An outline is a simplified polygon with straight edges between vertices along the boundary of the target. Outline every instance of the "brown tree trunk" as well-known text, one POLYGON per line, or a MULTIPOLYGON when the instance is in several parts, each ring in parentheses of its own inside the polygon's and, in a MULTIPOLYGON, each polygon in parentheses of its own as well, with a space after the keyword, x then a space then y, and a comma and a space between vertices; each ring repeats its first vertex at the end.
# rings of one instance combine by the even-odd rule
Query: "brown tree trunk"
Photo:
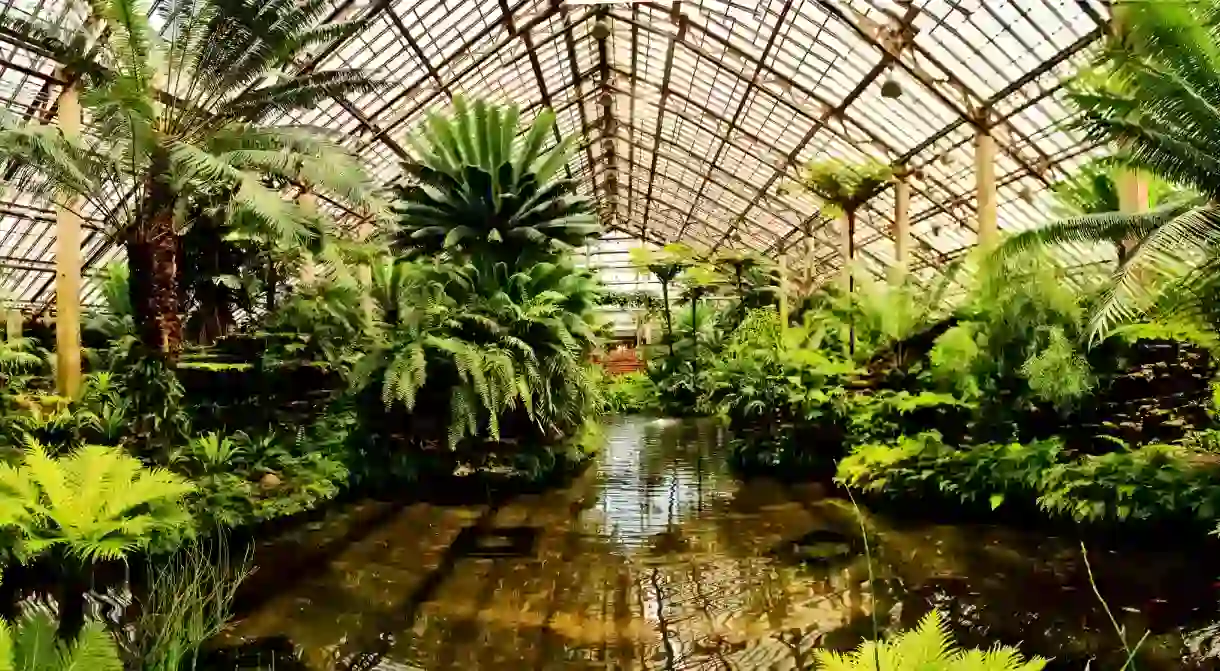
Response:
POLYGON ((157 177, 166 173, 157 169, 158 159, 154 156, 149 176, 145 184, 145 198, 139 217, 126 236, 126 248, 130 272, 129 291, 139 339, 148 351, 162 354, 171 362, 175 360, 182 347, 183 332, 179 303, 177 263, 178 241, 173 219, 174 195, 166 181, 157 177))

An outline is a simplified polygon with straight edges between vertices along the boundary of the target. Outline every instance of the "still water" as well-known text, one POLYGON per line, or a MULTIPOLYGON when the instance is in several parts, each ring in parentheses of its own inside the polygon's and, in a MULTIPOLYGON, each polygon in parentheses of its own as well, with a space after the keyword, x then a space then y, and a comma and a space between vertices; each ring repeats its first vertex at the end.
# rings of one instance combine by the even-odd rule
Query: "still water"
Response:
MULTIPOLYGON (((559 669, 810 669, 815 647, 852 648, 862 637, 911 626, 932 607, 945 612, 962 642, 973 645, 1002 641, 1055 659, 1056 669, 1119 669, 1125 658, 1118 634, 1090 585, 1077 538, 986 526, 900 522, 856 508, 815 485, 793 487, 765 481, 739 482, 726 470, 721 429, 711 422, 625 418, 609 420, 600 462, 567 488, 482 506, 356 504, 266 545, 280 552, 326 544, 341 546, 243 617, 228 637, 228 641, 284 640, 299 650, 308 669, 478 670, 559 669)), ((1131 644, 1143 638, 1139 670, 1220 668, 1220 564, 1201 553, 1185 549, 1107 544, 1093 539, 1088 550, 1097 585, 1131 644)), ((260 561, 261 578, 274 577, 277 567, 260 561)))

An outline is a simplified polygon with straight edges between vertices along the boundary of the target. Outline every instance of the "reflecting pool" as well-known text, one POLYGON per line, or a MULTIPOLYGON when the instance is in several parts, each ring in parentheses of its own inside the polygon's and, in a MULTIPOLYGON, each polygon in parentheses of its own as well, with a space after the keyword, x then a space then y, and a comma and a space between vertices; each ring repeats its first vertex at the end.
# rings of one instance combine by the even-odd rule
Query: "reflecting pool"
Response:
MULTIPOLYGON (((766 481, 739 482, 725 468, 723 430, 714 423, 627 417, 607 421, 605 449, 598 463, 567 488, 486 505, 356 503, 307 528, 265 543, 277 553, 340 538, 342 546, 245 614, 226 641, 276 641, 300 651, 306 669, 498 669, 810 669, 815 647, 851 648, 865 636, 911 626, 932 607, 943 609, 963 644, 1008 643, 1055 659, 1052 668, 1073 669, 1118 669, 1125 658, 1119 636, 1092 588, 1076 538, 1001 527, 903 522, 856 508, 820 485, 788 486, 766 481)), ((1138 669, 1220 669, 1219 563, 1201 552, 1176 548, 1090 543, 1089 554, 1098 588, 1132 644, 1144 637, 1138 669)), ((277 578, 271 550, 260 549, 259 580, 277 578)))

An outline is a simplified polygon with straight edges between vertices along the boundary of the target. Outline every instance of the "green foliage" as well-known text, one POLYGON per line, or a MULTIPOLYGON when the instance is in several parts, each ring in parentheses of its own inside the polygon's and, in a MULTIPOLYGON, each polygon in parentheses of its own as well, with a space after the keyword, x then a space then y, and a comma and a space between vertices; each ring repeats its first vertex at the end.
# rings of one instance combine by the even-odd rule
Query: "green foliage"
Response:
POLYGON ((138 600, 139 609, 124 651, 131 667, 151 671, 177 671, 184 668, 193 668, 198 651, 203 644, 221 632, 232 615, 231 606, 241 583, 253 572, 251 551, 239 558, 232 558, 226 541, 222 533, 213 541, 192 540, 172 555, 159 558, 148 565, 149 583, 145 592, 138 600))
POLYGON ((79 634, 71 641, 58 640, 56 636, 57 625, 48 612, 40 609, 29 609, 15 625, 0 620, 0 671, 73 671, 77 670, 100 671, 124 671, 116 643, 102 623, 94 621, 87 623, 79 634))
POLYGON ((472 105, 460 96, 454 98, 452 116, 431 114, 417 137, 410 139, 412 156, 403 169, 416 183, 399 189, 402 230, 399 245, 432 253, 447 250, 513 262, 525 254, 541 253, 545 256, 583 244, 600 231, 589 198, 577 195, 574 180, 556 178, 576 146, 577 136, 569 136, 548 152, 544 152, 555 124, 555 113, 549 109, 540 112, 519 143, 515 141, 521 111, 516 106, 502 107, 477 99, 472 105))
POLYGON ((869 493, 939 498, 970 506, 986 505, 993 510, 1006 500, 1032 500, 1037 494, 1041 478, 1048 469, 1062 460, 1063 447, 1057 440, 1041 441, 1028 444, 1010 443, 986 443, 961 449, 945 444, 939 433, 932 432, 902 437, 892 443, 872 443, 859 446, 838 465, 837 478, 846 485, 869 493))
POLYGON ((946 445, 937 433, 901 437, 896 442, 863 444, 839 464, 837 478, 846 485, 875 495, 939 499, 970 507, 996 508, 1007 503, 1038 509, 1051 516, 1087 522, 1191 520, 1213 526, 1220 511, 1220 491, 1213 468, 1193 462, 1182 448, 1156 445, 1102 455, 1071 456, 1057 440, 1005 444, 994 443, 957 447, 946 445))
POLYGON ((816 668, 825 671, 1042 671, 1048 662, 1040 657, 1033 657, 1027 661, 1016 649, 997 646, 989 650, 960 650, 954 644, 945 619, 938 611, 930 611, 915 629, 901 633, 888 641, 867 641, 851 653, 844 654, 823 650, 816 651, 816 668))
POLYGON ((545 435, 564 435, 581 424, 598 403, 596 381, 586 372, 583 361, 595 346, 594 310, 598 301, 599 286, 592 276, 564 261, 538 263, 514 272, 505 263, 487 266, 431 261, 399 263, 401 280, 391 304, 379 303, 378 327, 370 335, 352 377, 360 389, 375 383, 386 410, 427 415, 439 409, 448 418, 446 439, 451 448, 467 438, 501 439, 501 421, 510 413, 521 412, 545 435), (418 407, 420 399, 429 399, 428 411, 418 407), (445 402, 437 409, 437 398, 445 402))
POLYGON ((826 214, 834 215, 834 208, 840 213, 852 211, 883 188, 892 179, 892 169, 881 161, 871 160, 856 164, 837 159, 827 159, 810 163, 803 171, 800 181, 801 185, 812 192, 833 209, 826 214))
POLYGON ((334 140, 321 137, 315 129, 267 123, 273 117, 284 119, 334 96, 364 95, 381 87, 357 70, 313 70, 285 73, 282 66, 315 47, 351 33, 355 25, 322 23, 326 9, 319 3, 250 4, 207 0, 182 4, 151 23, 152 12, 127 0, 102 0, 89 4, 91 17, 106 27, 109 39, 95 40, 19 10, 4 14, 4 27, 64 66, 82 88, 81 103, 95 132, 88 143, 8 114, 0 126, 0 152, 11 164, 12 185, 35 195, 75 197, 116 216, 107 218, 116 237, 123 240, 132 269, 129 293, 135 333, 147 351, 174 357, 182 341, 176 238, 191 205, 219 200, 217 212, 241 231, 260 230, 272 238, 303 243, 316 228, 319 214, 282 198, 277 185, 293 182, 323 189, 332 197, 383 218, 387 208, 374 194, 377 188, 362 166, 334 140), (115 209, 107 204, 108 184, 136 184, 139 191, 130 207, 115 209))
POLYGON ((191 439, 188 447, 180 458, 192 462, 203 473, 209 473, 224 470, 237 470, 238 462, 247 456, 247 450, 231 437, 212 432, 191 439))
POLYGON ((34 340, 30 338, 15 338, 0 341, 0 374, 7 376, 13 376, 31 373, 44 366, 46 362, 34 340))
POLYGON ((1049 340, 1043 349, 1026 360, 1020 370, 1034 396, 1063 409, 1090 392, 1094 385, 1094 379, 1087 361, 1067 339, 1060 327, 1052 327, 1048 330, 1049 340))
POLYGON ((657 389, 652 381, 645 373, 636 371, 608 378, 604 394, 605 403, 608 412, 618 414, 629 414, 655 412, 659 409, 659 401, 657 397, 657 389))
POLYGON ((1102 339, 1113 327, 1147 316, 1199 316, 1217 324, 1214 306, 1217 286, 1215 251, 1220 212, 1214 201, 1220 190, 1220 174, 1212 157, 1220 154, 1220 137, 1213 130, 1220 119, 1220 90, 1214 85, 1220 75, 1220 54, 1215 47, 1220 33, 1220 2, 1206 0, 1199 2, 1126 2, 1116 7, 1114 27, 1094 67, 1075 78, 1069 96, 1081 112, 1077 123, 1088 140, 1122 148, 1120 161, 1202 195, 1175 201, 1141 215, 1086 215, 1019 236, 1012 245, 1139 241, 1136 247, 1115 272, 1089 323, 1093 339, 1102 339))
POLYGON ((959 280, 967 291, 952 313, 952 325, 936 338, 929 352, 925 378, 932 386, 979 402, 981 420, 1000 427, 1039 403, 1047 403, 1065 412, 1085 397, 1093 387, 1094 377, 1083 351, 1085 300, 1066 285, 1056 264, 1045 255, 1032 253, 1006 260, 995 256, 973 258, 966 276, 959 280))
POLYGON ((60 458, 51 457, 40 443, 32 442, 25 448, 21 465, 0 464, 0 527, 16 535, 17 554, 27 560, 47 550, 62 547, 68 555, 90 561, 119 558, 149 543, 157 533, 175 531, 187 521, 179 501, 194 488, 183 479, 163 469, 146 467, 138 460, 113 447, 87 446, 60 458))
POLYGON ((98 416, 85 405, 61 396, 41 394, 17 394, 7 398, 7 405, 0 417, 0 435, 7 447, 19 449, 31 441, 40 443, 57 453, 81 447, 104 431, 98 416))
POLYGON ((1214 353, 1220 351, 1220 335, 1203 324, 1175 320, 1159 321, 1128 324, 1115 328, 1109 337, 1132 346, 1141 341, 1152 341, 1163 340, 1196 344, 1214 353))

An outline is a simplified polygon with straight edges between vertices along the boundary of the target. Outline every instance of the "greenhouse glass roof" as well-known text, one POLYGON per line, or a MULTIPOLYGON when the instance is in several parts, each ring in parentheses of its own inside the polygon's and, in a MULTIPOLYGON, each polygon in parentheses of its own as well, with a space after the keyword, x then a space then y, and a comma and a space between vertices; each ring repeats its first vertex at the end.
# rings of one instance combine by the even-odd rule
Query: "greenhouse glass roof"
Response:
MULTIPOLYGON (((427 113, 459 94, 519 103, 528 118, 547 105, 557 110, 559 131, 585 136, 568 169, 597 200, 609 241, 586 251, 590 263, 622 275, 628 238, 658 244, 682 240, 703 254, 726 248, 752 249, 771 256, 812 253, 827 275, 840 265, 837 240, 811 194, 783 188, 806 162, 818 158, 877 159, 919 170, 911 188, 912 271, 927 273, 958 256, 976 241, 973 143, 976 129, 990 127, 996 140, 1000 230, 1023 230, 1050 218, 1048 187, 1096 152, 1063 126, 1070 117, 1061 89, 1101 36, 1109 13, 1104 0, 713 0, 653 3, 580 0, 335 0, 330 20, 366 19, 366 27, 352 38, 320 48, 296 67, 366 67, 391 83, 382 91, 351 99, 336 99, 287 122, 320 125, 340 131, 381 180, 390 183, 398 177, 405 136, 427 113)), ((0 202, 0 263, 11 298, 38 313, 54 305, 54 215, 48 204, 9 189, 0 202)), ((35 121, 51 119, 61 85, 54 65, 13 35, 0 33, 0 99, 9 112, 35 121)), ((856 234, 860 263, 878 275, 895 259, 890 228, 894 206, 892 188, 868 203, 856 234)), ((28 13, 69 26, 83 25, 84 7, 57 0, 4 0, 3 11, 28 13)), ((96 207, 86 213, 85 274, 122 254, 104 235, 105 214, 96 207)), ((131 187, 115 184, 107 199, 120 204, 131 187)), ((87 288, 84 302, 96 302, 96 289, 87 288)))

